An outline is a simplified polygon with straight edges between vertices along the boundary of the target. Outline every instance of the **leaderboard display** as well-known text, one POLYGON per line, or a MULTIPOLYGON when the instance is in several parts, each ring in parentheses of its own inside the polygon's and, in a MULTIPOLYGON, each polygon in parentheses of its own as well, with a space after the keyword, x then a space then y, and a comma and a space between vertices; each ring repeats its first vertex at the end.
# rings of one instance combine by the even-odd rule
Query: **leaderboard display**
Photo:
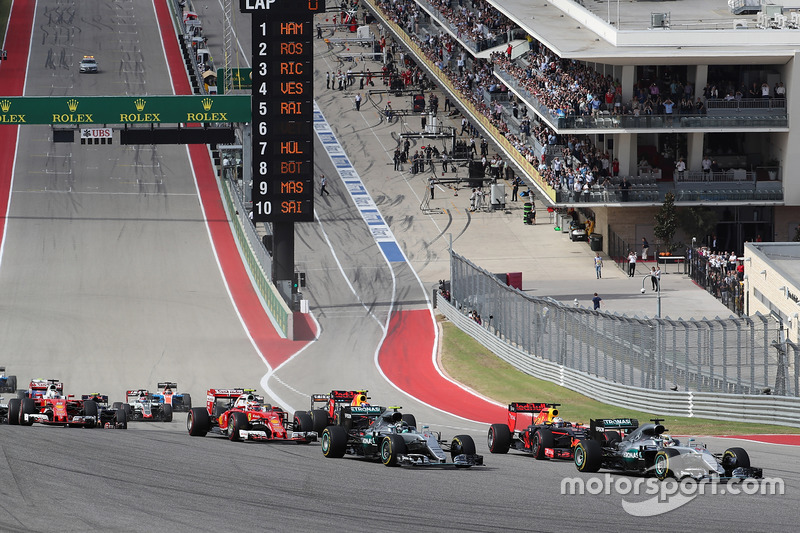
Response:
POLYGON ((252 13, 253 71, 252 100, 253 221, 258 222, 298 222, 313 221, 314 181, 313 148, 313 14, 324 11, 324 2, 316 0, 240 0, 241 11, 252 13))

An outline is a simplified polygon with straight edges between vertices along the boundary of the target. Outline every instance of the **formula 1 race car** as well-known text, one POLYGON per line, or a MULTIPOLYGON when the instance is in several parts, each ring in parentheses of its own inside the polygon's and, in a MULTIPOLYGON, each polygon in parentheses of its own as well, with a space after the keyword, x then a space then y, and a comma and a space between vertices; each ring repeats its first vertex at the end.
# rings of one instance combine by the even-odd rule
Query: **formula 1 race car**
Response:
POLYGON ((488 431, 488 446, 491 453, 504 454, 511 448, 529 453, 539 460, 550 458, 573 459, 573 449, 579 440, 586 438, 588 427, 577 423, 567 422, 557 416, 559 412, 557 408, 560 404, 552 403, 530 403, 514 402, 508 405, 508 424, 493 424, 488 431))
POLYGON ((468 435, 458 435, 449 443, 442 441, 440 433, 431 431, 426 427, 418 431, 413 415, 399 413, 400 407, 383 407, 364 404, 359 406, 348 406, 343 408, 341 424, 328 426, 322 433, 321 445, 324 456, 330 458, 339 458, 347 454, 369 459, 379 459, 387 466, 407 465, 412 466, 435 466, 468 467, 483 464, 483 457, 477 454, 473 439, 468 435), (452 462, 447 462, 446 450, 450 452, 452 462))
POLYGON ((171 405, 173 412, 187 412, 191 410, 192 404, 191 395, 187 393, 176 393, 178 385, 174 382, 160 382, 157 384, 158 392, 153 394, 152 397, 155 400, 165 404, 171 405))
POLYGON ((30 426, 35 422, 51 425, 65 425, 71 427, 81 427, 92 428, 101 424, 102 419, 97 403, 92 399, 75 399, 73 395, 63 396, 63 383, 55 379, 41 380, 31 380, 28 390, 21 397, 10 400, 8 406, 8 416, 9 424, 30 426))
POLYGON ((116 409, 123 409, 126 413, 128 421, 156 421, 171 422, 173 418, 173 410, 172 405, 163 403, 163 398, 157 399, 145 389, 126 390, 126 402, 116 402, 112 405, 116 409))
POLYGON ((81 397, 84 402, 89 401, 93 401, 97 404, 98 410, 98 425, 107 429, 127 429, 127 412, 123 409, 114 408, 109 406, 108 396, 97 393, 92 393, 81 397))
POLYGON ((0 367, 0 393, 16 393, 17 377, 15 376, 7 376, 5 373, 5 367, 0 367))
POLYGON ((232 441, 250 440, 273 441, 291 441, 304 444, 317 440, 317 433, 312 430, 313 426, 310 416, 304 412, 296 412, 292 422, 288 422, 288 414, 281 408, 264 403, 263 397, 254 394, 254 389, 234 388, 236 389, 209 389, 207 393, 207 407, 192 408, 187 418, 187 430, 191 436, 204 436, 209 433, 228 437, 232 441))
POLYGON ((596 472, 601 468, 646 475, 654 475, 660 479, 669 477, 720 480, 754 478, 762 478, 762 468, 751 468, 749 456, 744 449, 736 447, 729 448, 719 455, 708 451, 705 445, 690 439, 686 445, 681 445, 680 441, 665 434, 666 429, 661 423, 664 419, 651 419, 651 423, 639 426, 637 419, 622 419, 590 420, 589 435, 603 433, 605 438, 591 438, 580 441, 575 449, 574 462, 580 472, 596 472))
POLYGON ((339 419, 343 418, 343 408, 349 406, 357 406, 366 403, 369 399, 367 390, 333 390, 328 394, 313 394, 311 398, 311 410, 307 413, 312 417, 314 431, 321 434, 328 425, 339 425, 339 419), (318 408, 320 404, 325 404, 323 409, 318 408))

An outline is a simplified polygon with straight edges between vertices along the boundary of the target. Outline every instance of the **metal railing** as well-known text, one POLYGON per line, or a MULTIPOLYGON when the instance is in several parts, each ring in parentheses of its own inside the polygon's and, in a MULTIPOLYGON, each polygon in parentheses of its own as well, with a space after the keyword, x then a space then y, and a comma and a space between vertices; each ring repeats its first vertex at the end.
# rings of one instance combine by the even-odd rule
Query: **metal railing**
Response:
POLYGON ((691 321, 633 317, 602 312, 566 305, 551 299, 532 297, 499 281, 496 276, 478 267, 465 258, 453 252, 451 256, 450 298, 452 304, 462 313, 470 313, 479 318, 483 328, 529 357, 536 357, 622 385, 663 391, 673 389, 696 392, 752 394, 768 390, 775 395, 797 396, 800 383, 800 349, 782 338, 779 324, 773 319, 759 314, 749 317, 691 321))
MULTIPOLYGON (((478 324, 455 306, 440 296, 436 300, 438 309, 457 327, 471 336, 496 355, 524 373, 559 385, 605 403, 652 413, 754 423, 772 423, 782 425, 800 427, 800 399, 794 397, 765 395, 749 395, 703 392, 646 389, 613 382, 530 354, 500 338, 492 329, 478 324)), ((799 362, 795 358, 795 367, 799 362)))

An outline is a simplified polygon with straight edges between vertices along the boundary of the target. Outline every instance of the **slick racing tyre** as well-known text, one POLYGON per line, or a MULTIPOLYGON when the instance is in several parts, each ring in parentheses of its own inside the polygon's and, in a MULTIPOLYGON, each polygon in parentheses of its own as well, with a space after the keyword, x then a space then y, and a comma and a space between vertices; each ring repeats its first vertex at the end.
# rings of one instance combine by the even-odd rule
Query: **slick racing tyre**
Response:
POLYGON ((231 441, 238 442, 242 440, 242 437, 240 431, 248 429, 249 424, 246 413, 235 411, 230 413, 228 420, 228 436, 231 441))
POLYGON ((669 477, 677 477, 677 473, 672 468, 670 464, 671 460, 680 455, 677 450, 667 448, 659 451, 656 454, 653 461, 653 472, 658 479, 663 480, 669 477))
POLYGON ((554 438, 551 430, 547 429, 537 429, 533 436, 531 446, 531 451, 535 459, 540 460, 545 459, 545 448, 554 448, 554 438))
POLYGON ((8 425, 19 425, 20 414, 21 408, 21 399, 17 398, 9 399, 8 406, 8 425))
POLYGON ((164 404, 162 410, 162 421, 167 422, 172 422, 173 418, 173 409, 172 405, 168 404, 164 404))
POLYGON ((508 452, 511 442, 511 435, 508 425, 504 424, 493 424, 489 429, 487 439, 488 447, 491 453, 498 454, 504 454, 508 452))
POLYGON ((450 454, 451 452, 451 459, 453 459, 457 456, 462 454, 469 455, 476 455, 476 447, 474 441, 470 435, 456 435, 451 442, 450 454))
POLYGON ((340 458, 344 456, 347 449, 348 434, 342 426, 329 426, 323 430, 321 440, 321 448, 324 456, 328 458, 340 458))
POLYGON ((83 427, 88 428, 94 428, 96 425, 99 418, 98 411, 98 407, 97 403, 93 400, 85 400, 84 403, 84 415, 90 417, 94 417, 93 421, 87 421, 83 427))
POLYGON ((116 410, 115 416, 116 424, 117 428, 122 429, 127 429, 127 415, 125 410, 120 408, 116 410))
POLYGON ((206 409, 204 408, 192 408, 187 417, 187 429, 191 437, 192 436, 198 436, 202 437, 206 435, 210 428, 210 418, 206 409))
POLYGON ((183 394, 183 404, 181 410, 186 411, 191 411, 192 407, 192 402, 191 395, 189 394, 183 394))
POLYGON ((600 468, 602 464, 603 453, 601 444, 597 440, 581 439, 575 448, 574 453, 574 460, 577 469, 582 472, 597 472, 600 468))
MULTIPOLYGON (((750 461, 748 453, 743 449, 738 447, 734 447, 725 450, 722 458, 721 463, 725 471, 726 476, 730 477, 734 469, 739 467, 746 468, 750 468, 750 461)), ((9 407, 9 414, 10 412, 10 405, 9 407)), ((10 413, 9 415, 9 421, 10 419, 10 413)))
POLYGON ((308 412, 303 411, 299 411, 294 414, 294 430, 300 432, 313 432, 313 422, 311 417, 308 412))
POLYGON ((381 443, 380 452, 381 460, 385 466, 393 467, 398 465, 398 461, 402 455, 406 454, 406 445, 401 435, 391 434, 384 437, 381 443))
POLYGON ((34 398, 23 398, 21 401, 21 408, 19 414, 19 424, 22 425, 30 426, 33 424, 33 420, 25 421, 25 415, 32 414, 36 413, 36 406, 34 398))
POLYGON ((313 431, 314 431, 321 435, 329 423, 328 415, 327 411, 320 409, 315 409, 309 412, 312 419, 313 425, 313 431))

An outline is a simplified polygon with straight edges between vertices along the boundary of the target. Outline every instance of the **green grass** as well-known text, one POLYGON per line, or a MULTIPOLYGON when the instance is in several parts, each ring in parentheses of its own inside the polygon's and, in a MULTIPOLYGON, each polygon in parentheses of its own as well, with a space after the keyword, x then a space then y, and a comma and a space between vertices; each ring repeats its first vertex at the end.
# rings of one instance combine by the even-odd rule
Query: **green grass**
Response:
MULTIPOLYGON (((441 323, 443 330, 442 365, 449 376, 488 397, 503 403, 515 401, 560 403, 559 413, 565 420, 587 423, 590 418, 627 417, 639 419, 640 423, 655 417, 660 413, 647 413, 605 404, 550 382, 534 378, 518 370, 496 356, 476 341, 443 318, 441 323)), ((771 433, 800 433, 800 428, 762 424, 754 424, 662 415, 666 420, 664 424, 670 432, 683 435, 725 435, 771 433)))

